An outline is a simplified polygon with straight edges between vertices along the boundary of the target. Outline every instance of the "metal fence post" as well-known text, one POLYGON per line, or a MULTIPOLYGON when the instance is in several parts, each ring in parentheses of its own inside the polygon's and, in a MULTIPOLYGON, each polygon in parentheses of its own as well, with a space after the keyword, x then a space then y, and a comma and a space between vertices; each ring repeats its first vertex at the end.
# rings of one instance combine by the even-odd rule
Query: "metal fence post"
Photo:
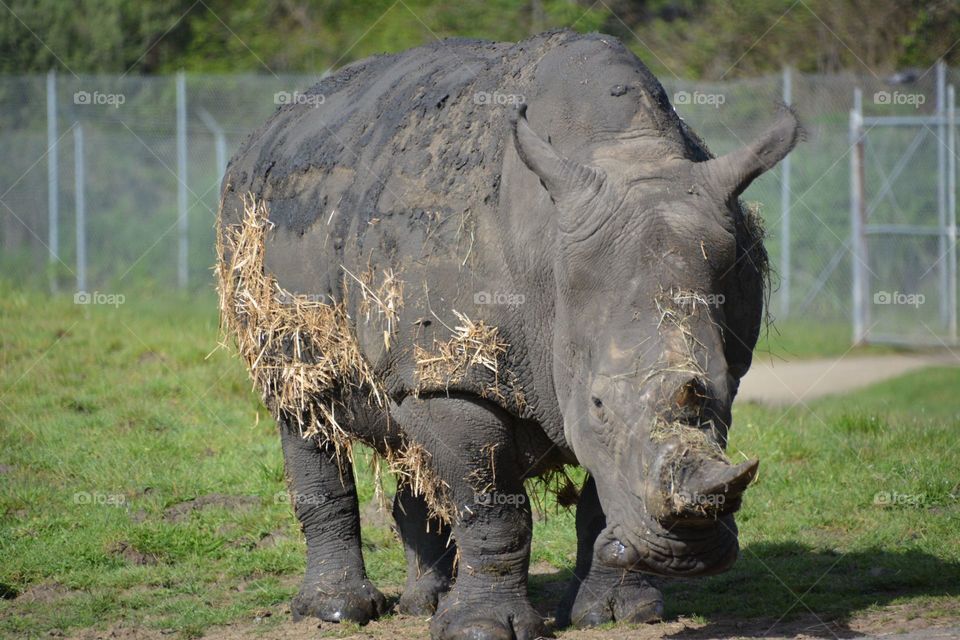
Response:
POLYGON ((222 180, 225 174, 226 166, 227 162, 226 157, 226 139, 224 130, 217 121, 206 109, 201 108, 196 112, 200 118, 213 135, 215 144, 215 155, 217 170, 218 183, 222 180))
POLYGON ((853 329, 853 344, 865 343, 867 330, 866 268, 867 252, 865 230, 864 184, 862 91, 858 86, 854 91, 854 106, 850 113, 850 142, 851 146, 850 163, 850 203, 852 267, 853 329))
POLYGON ((177 193, 179 246, 178 253, 178 286, 184 290, 188 284, 188 227, 187 204, 187 160, 186 115, 186 97, 185 74, 181 70, 176 77, 176 91, 177 125, 176 135, 178 192, 177 193))
MULTIPOLYGON (((781 317, 786 318, 789 313, 791 301, 791 201, 790 193, 791 157, 789 153, 783 160, 781 166, 781 251, 780 268, 781 276, 780 309, 781 317)), ((790 106, 792 100, 792 69, 786 65, 783 69, 783 103, 790 106)))
POLYGON ((47 106, 47 157, 48 179, 48 241, 49 283, 52 294, 59 289, 54 266, 59 259, 59 214, 58 135, 56 81, 56 73, 53 69, 47 73, 46 84, 47 106))
POLYGON ((221 131, 216 137, 216 155, 218 171, 218 177, 221 182, 225 175, 227 160, 227 153, 226 140, 224 135, 221 131))
POLYGON ((75 237, 76 245, 76 286, 78 292, 85 292, 87 288, 87 257, 86 234, 84 138, 82 124, 77 123, 73 131, 75 168, 75 197, 76 233, 75 237))
POLYGON ((957 263, 956 174, 957 170, 956 161, 956 115, 955 92, 954 86, 950 85, 947 90, 947 116, 948 122, 947 145, 948 171, 947 177, 948 251, 948 288, 949 324, 948 329, 951 343, 956 343, 958 336, 957 279, 957 263))
MULTIPOLYGON (((936 114, 938 119, 937 130, 937 158, 938 176, 937 185, 938 225, 940 233, 938 235, 938 256, 945 257, 948 251, 947 202, 946 116, 946 64, 941 60, 936 63, 936 114)), ((940 280, 940 310, 941 326, 946 328, 949 323, 949 276, 947 266, 944 260, 939 260, 938 273, 940 280)))

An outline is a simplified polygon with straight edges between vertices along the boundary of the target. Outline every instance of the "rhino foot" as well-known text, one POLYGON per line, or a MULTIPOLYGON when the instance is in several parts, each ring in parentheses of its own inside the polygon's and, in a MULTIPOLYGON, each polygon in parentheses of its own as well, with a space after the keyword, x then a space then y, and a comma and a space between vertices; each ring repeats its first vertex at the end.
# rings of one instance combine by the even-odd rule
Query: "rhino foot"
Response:
POLYGON ((403 482, 398 488, 395 498, 393 513, 404 547, 407 564, 407 578, 403 593, 398 604, 398 611, 404 614, 424 617, 431 616, 436 610, 439 597, 448 590, 453 579, 453 564, 457 551, 450 539, 450 525, 430 518, 430 509, 422 495, 415 494, 409 483, 403 482))
POLYGON ((402 595, 397 606, 400 613, 415 616, 431 616, 436 610, 439 599, 449 588, 449 582, 445 579, 430 575, 422 578, 407 586, 402 595))
POLYGON ((548 636, 543 619, 524 598, 516 597, 509 600, 492 597, 481 600, 462 600, 457 596, 456 589, 441 600, 437 613, 431 621, 431 635, 434 640, 532 640, 548 636))
POLYGON ((663 597, 660 591, 651 585, 638 574, 621 574, 612 579, 598 580, 596 574, 591 575, 584 583, 577 585, 577 593, 571 608, 558 614, 558 624, 580 627, 595 626, 612 622, 643 623, 659 621, 663 615, 663 597))
POLYGON ((319 584, 305 585, 294 599, 291 605, 293 620, 298 621, 308 617, 312 617, 331 622, 349 621, 364 624, 386 612, 386 601, 380 591, 367 580, 357 580, 350 582, 344 582, 333 585, 319 584))

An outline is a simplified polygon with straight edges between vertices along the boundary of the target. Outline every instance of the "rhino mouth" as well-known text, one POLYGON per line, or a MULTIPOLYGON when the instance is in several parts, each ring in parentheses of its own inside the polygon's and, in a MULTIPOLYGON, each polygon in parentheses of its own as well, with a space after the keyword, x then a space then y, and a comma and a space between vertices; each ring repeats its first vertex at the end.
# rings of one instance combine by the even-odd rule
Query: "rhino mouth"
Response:
POLYGON ((737 530, 733 515, 729 514, 712 521, 709 525, 702 523, 695 527, 673 526, 666 528, 653 518, 636 529, 614 524, 607 526, 598 537, 595 546, 596 555, 602 564, 623 569, 673 577, 687 577, 713 575, 729 569, 736 560, 739 552, 737 530))
POLYGON ((675 455, 676 446, 666 446, 652 471, 652 476, 659 481, 652 483, 646 478, 638 480, 633 491, 615 490, 613 504, 637 500, 642 506, 639 511, 614 509, 607 512, 629 514, 616 519, 611 517, 595 543, 596 556, 601 563, 618 568, 667 576, 699 576, 712 575, 730 569, 739 554, 738 535, 734 515, 741 505, 743 492, 757 475, 759 461, 749 460, 739 465, 730 464, 725 458, 675 455))

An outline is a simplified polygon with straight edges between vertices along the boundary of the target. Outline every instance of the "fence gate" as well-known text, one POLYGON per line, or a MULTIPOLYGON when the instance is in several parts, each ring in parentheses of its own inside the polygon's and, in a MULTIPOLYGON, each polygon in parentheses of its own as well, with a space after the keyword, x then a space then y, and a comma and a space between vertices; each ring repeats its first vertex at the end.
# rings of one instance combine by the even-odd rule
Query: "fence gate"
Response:
POLYGON ((954 86, 946 86, 946 67, 941 63, 936 66, 935 86, 925 93, 922 85, 882 88, 867 97, 872 112, 882 111, 884 115, 864 115, 863 89, 855 88, 854 105, 850 115, 850 198, 853 324, 853 343, 881 343, 940 346, 958 344, 957 325, 956 126, 954 86))

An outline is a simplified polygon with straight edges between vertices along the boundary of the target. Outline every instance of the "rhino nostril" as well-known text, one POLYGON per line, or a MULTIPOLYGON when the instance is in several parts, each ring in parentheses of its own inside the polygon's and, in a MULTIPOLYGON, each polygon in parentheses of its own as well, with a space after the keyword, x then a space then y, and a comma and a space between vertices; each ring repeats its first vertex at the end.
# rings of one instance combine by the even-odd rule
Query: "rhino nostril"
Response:
POLYGON ((676 407, 686 413, 695 413, 699 414, 708 399, 706 386, 700 378, 694 377, 681 385, 674 399, 676 407))

